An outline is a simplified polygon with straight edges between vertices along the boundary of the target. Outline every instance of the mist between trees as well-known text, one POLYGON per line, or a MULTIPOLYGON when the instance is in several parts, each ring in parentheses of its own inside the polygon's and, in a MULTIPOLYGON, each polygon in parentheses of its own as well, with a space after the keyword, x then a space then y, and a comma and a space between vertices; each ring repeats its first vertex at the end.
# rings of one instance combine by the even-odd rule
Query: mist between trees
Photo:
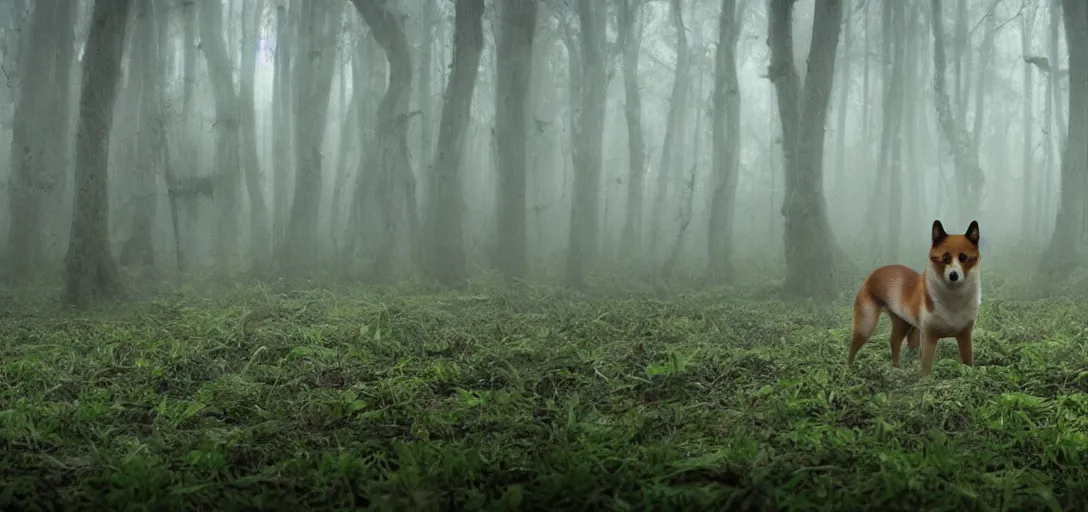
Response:
POLYGON ((769 278, 791 295, 817 297, 833 292, 841 278, 893 261, 918 267, 934 218, 960 230, 978 218, 990 261, 1058 283, 1075 278, 1088 250, 1088 9, 1082 1, 604 0, 308 1, 296 0, 13 0, 0 7, 3 100, 0 180, 2 275, 12 285, 64 280, 65 297, 75 304, 118 292, 126 274, 166 279, 329 276, 375 282, 424 278, 452 287, 487 274, 585 287, 599 276, 665 284, 689 281, 729 284, 769 278))

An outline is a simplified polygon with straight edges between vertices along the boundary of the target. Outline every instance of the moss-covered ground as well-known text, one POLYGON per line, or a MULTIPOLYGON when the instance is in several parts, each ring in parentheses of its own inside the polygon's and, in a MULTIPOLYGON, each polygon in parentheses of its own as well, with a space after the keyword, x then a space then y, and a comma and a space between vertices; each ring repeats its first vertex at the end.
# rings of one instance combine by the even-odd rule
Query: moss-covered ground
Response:
POLYGON ((703 292, 659 298, 582 296, 540 288, 433 293, 367 288, 306 292, 253 285, 218 293, 178 292, 85 313, 48 305, 0 303, 0 510, 98 510, 543 510, 715 509, 720 510, 1081 510, 1088 504, 1088 302, 1065 299, 1012 300, 988 294, 975 332, 975 367, 960 365, 953 341, 942 342, 932 379, 919 378, 917 352, 907 351, 902 370, 890 367, 886 318, 852 370, 844 366, 850 317, 848 297, 834 304, 803 303, 703 292))

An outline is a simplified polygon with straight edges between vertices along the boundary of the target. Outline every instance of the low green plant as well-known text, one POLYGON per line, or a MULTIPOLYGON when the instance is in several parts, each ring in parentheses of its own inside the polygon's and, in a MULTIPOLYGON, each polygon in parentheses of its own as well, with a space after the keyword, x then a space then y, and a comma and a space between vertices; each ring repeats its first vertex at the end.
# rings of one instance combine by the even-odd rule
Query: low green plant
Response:
POLYGON ((890 367, 886 320, 850 370, 845 365, 850 302, 823 304, 737 298, 704 291, 659 298, 589 296, 527 286, 515 291, 478 287, 464 293, 407 293, 371 288, 306 291, 242 286, 220 293, 180 292, 153 300, 85 313, 54 309, 10 309, 0 319, 0 505, 2 509, 171 510, 340 510, 354 508, 401 510, 753 509, 772 510, 1071 510, 1088 502, 1088 302, 1066 299, 1016 300, 996 298, 989 288, 976 331, 974 368, 959 364, 954 343, 941 343, 932 379, 919 378, 917 354, 907 351, 902 370, 890 367))

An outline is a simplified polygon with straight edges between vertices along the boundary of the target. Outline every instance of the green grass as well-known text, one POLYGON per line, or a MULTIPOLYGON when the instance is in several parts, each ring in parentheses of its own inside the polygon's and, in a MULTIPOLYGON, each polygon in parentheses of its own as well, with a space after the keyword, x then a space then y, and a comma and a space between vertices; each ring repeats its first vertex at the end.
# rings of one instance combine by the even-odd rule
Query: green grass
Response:
POLYGON ((903 370, 890 367, 886 318, 852 370, 845 367, 849 318, 848 301, 825 305, 691 293, 662 300, 579 296, 537 288, 518 291, 478 290, 464 294, 397 293, 373 289, 298 292, 251 286, 209 296, 186 292, 88 314, 26 305, 0 311, 0 508, 112 510, 326 510, 370 507, 391 510, 751 509, 804 510, 1053 510, 1083 508, 1088 497, 1088 301, 986 299, 976 332, 974 368, 959 364, 954 342, 942 342, 932 379, 919 378, 917 352, 907 351, 903 370))

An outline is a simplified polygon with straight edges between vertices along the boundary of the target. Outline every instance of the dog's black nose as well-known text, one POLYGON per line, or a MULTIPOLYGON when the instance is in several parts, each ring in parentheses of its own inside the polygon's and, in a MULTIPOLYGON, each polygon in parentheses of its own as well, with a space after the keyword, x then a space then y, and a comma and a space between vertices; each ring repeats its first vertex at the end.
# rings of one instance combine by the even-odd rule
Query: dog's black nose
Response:
POLYGON ((958 280, 959 276, 957 272, 954 271, 949 274, 949 279, 954 282, 958 280))

